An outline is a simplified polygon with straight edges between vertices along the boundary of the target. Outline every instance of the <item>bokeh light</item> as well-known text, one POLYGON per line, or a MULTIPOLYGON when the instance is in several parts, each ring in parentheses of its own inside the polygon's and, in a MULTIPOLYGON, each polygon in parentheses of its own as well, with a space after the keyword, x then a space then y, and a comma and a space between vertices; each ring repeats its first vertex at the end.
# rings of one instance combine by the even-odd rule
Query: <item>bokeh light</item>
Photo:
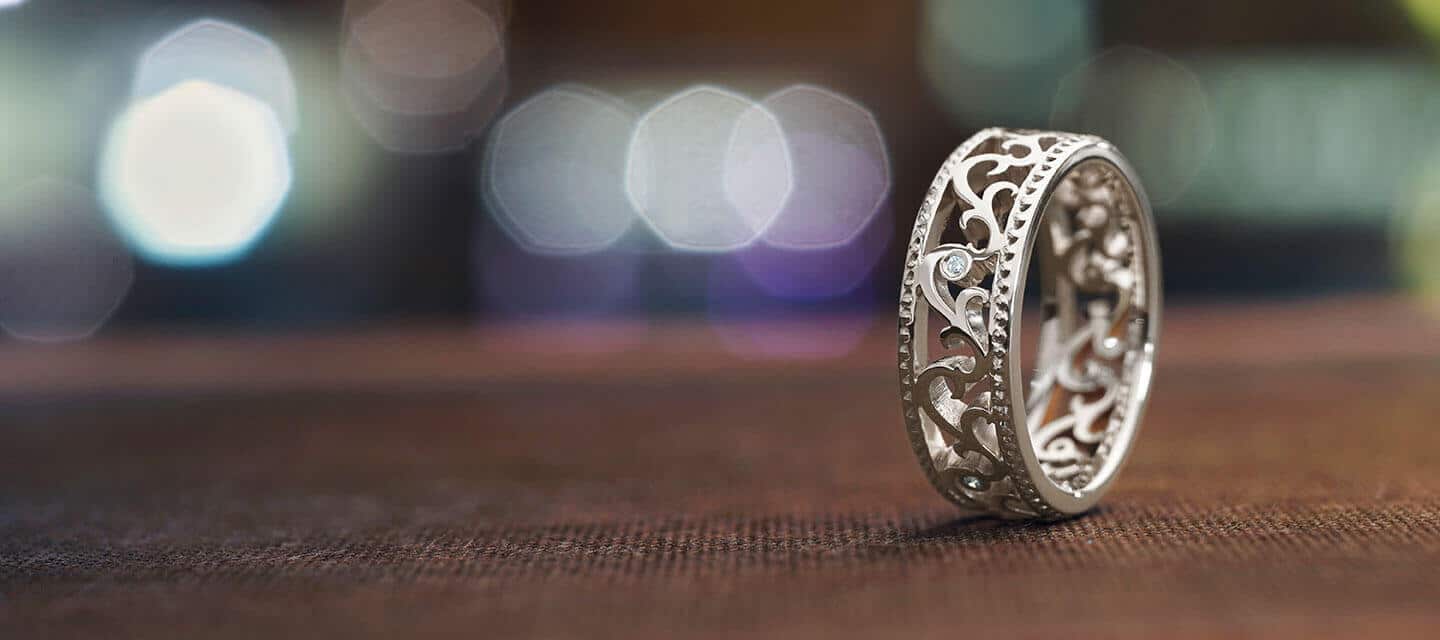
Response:
POLYGON ((14 73, 6 66, 11 63, 0 58, 0 95, 5 95, 6 99, 0 99, 0 188, 10 185, 15 179, 15 175, 21 169, 10 159, 21 157, 23 145, 21 124, 24 111, 19 101, 10 97, 20 94, 21 89, 14 73))
POLYGON ((779 121, 762 106, 742 96, 716 87, 701 86, 689 89, 667 99, 640 118, 629 147, 626 188, 634 208, 664 242, 674 249, 694 251, 728 251, 750 244, 776 218, 790 193, 793 179, 788 148, 779 121))
POLYGON ((873 115, 859 104, 830 90, 810 85, 799 85, 787 88, 764 99, 760 105, 779 121, 784 132, 792 168, 793 186, 781 212, 761 235, 763 242, 776 247, 798 249, 831 248, 846 244, 865 228, 884 202, 891 187, 890 164, 883 135, 873 115))
POLYGON ((1215 124, 1207 95, 1195 74, 1175 60, 1143 48, 1124 46, 1110 49, 1065 76, 1057 89, 1051 123, 1055 129, 1088 133, 1104 137, 1123 149, 1139 172, 1152 202, 1165 205, 1180 196, 1194 179, 1208 157, 1215 141, 1215 124))
POLYGON ((287 60, 277 45, 259 34, 229 23, 211 19, 202 19, 179 28, 148 49, 139 60, 133 83, 132 100, 141 100, 154 96, 186 81, 200 80, 248 94, 267 104, 273 109, 286 131, 293 134, 298 127, 295 83, 287 60))
POLYGON ((1312 223, 1326 219, 1350 223, 1383 220, 1394 211, 1397 195, 1404 192, 1417 164, 1425 161, 1440 129, 1434 106, 1440 104, 1440 79, 1431 63, 1419 59, 1281 54, 1257 56, 1210 56, 1189 62, 1211 99, 1216 127, 1212 159, 1168 211, 1219 214, 1271 223, 1312 223))
POLYGON ((637 116, 617 99, 585 87, 572 85, 549 89, 520 104, 498 122, 492 133, 482 169, 486 206, 515 240, 531 251, 542 253, 578 253, 599 250, 612 244, 629 229, 637 216, 625 192, 626 153, 637 116))
POLYGON ((1414 294, 1426 303, 1429 310, 1440 316, 1440 156, 1425 162, 1411 183, 1408 192, 1402 195, 1391 228, 1395 272, 1401 276, 1403 284, 1414 294))
POLYGON ((462 148, 491 121, 500 108, 508 88, 503 11, 498 3, 470 0, 352 0, 347 3, 342 58, 344 90, 355 118, 379 144, 392 151, 412 153, 439 153, 462 148))
POLYGON ((126 296, 133 280, 133 266, 129 253, 104 220, 92 193, 84 187, 45 177, 0 195, 0 329, 19 339, 48 342, 79 340, 92 334, 102 326, 126 296))
POLYGON ((1400 3, 1420 29, 1431 39, 1440 39, 1440 0, 1400 0, 1400 3))
POLYGON ((290 189, 292 177, 285 132, 273 109, 245 93, 203 81, 187 81, 151 98, 135 102, 114 122, 101 162, 101 191, 113 222, 134 249, 152 261, 175 265, 202 265, 228 262, 246 253, 272 221, 290 189))
POLYGON ((856 290, 873 272, 893 237, 894 227, 889 218, 881 216, 873 219, 859 233, 844 244, 813 249, 785 249, 763 242, 758 242, 736 252, 734 257, 743 270, 765 295, 786 300, 823 300, 843 296, 856 290))
POLYGON ((0 188, 11 188, 49 176, 84 176, 93 168, 97 141, 103 133, 104 125, 116 108, 117 93, 125 93, 125 59, 60 42, 50 43, 31 25, 43 23, 48 15, 57 15, 57 6, 52 3, 29 3, 15 12, 0 17, 0 188))
POLYGON ((24 4, 28 0, 0 0, 0 10, 18 7, 24 4))
POLYGON ((930 86, 937 92, 946 108, 963 123, 1010 126, 1037 126, 1045 124, 1055 87, 1065 73, 1094 53, 1096 33, 1093 2, 1038 0, 926 0, 922 6, 921 32, 919 36, 921 65, 930 86))

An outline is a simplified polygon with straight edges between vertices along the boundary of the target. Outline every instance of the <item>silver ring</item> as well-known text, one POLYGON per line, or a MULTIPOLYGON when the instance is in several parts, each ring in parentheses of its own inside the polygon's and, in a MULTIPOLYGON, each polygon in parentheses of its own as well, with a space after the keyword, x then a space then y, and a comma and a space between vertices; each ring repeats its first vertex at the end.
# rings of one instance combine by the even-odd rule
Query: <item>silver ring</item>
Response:
POLYGON ((1133 446, 1151 386, 1162 299, 1158 248, 1151 208, 1132 168, 1112 145, 1097 137, 1065 133, 988 129, 973 136, 952 153, 935 177, 918 214, 908 248, 900 300, 899 367, 906 427, 913 447, 929 480, 945 497, 967 510, 1006 518, 1057 519, 1088 511, 1112 485, 1133 446), (1040 289, 1036 316, 1023 313, 1027 276, 1040 289), (1032 356, 1022 347, 1027 337, 1037 345, 1032 356))

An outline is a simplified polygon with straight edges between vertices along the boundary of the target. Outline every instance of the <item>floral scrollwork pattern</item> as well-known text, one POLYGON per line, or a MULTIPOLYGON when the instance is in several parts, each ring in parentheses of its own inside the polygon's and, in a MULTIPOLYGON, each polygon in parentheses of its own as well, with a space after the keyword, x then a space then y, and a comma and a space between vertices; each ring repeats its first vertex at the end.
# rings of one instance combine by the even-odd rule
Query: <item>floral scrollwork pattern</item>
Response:
POLYGON ((1097 163, 1082 163, 1057 176, 1078 149, 1102 142, 1084 135, 994 130, 982 131, 954 152, 939 172, 920 210, 908 250, 900 310, 900 371, 908 431, 926 473, 941 492, 962 507, 1014 517, 1051 518, 1064 515, 1043 500, 1025 466, 1010 409, 1010 330, 1024 280, 1024 243, 1038 236, 1048 306, 1060 312, 1043 323, 1038 369, 1026 398, 1028 436, 1045 478, 1068 492, 1082 489, 1108 451, 1127 383, 1126 361, 1139 339, 1134 329, 1140 277, 1136 267, 1135 202, 1120 176, 1097 163), (1043 229, 1031 230, 1044 213, 1043 229))

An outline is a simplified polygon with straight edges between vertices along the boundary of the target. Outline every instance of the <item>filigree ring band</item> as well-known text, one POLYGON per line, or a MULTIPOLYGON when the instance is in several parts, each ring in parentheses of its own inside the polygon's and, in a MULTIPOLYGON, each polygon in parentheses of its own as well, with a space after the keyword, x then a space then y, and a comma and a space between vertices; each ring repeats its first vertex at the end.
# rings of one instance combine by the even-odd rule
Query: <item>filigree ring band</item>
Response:
POLYGON ((946 497, 967 510, 1008 518, 1057 519, 1089 510, 1112 485, 1135 440, 1151 383, 1162 306, 1159 258, 1152 211, 1132 168, 1113 146, 1100 138, 1066 133, 988 129, 967 140, 944 163, 925 197, 908 247, 900 302, 899 365, 906 429, 928 479, 946 497), (1026 307, 1027 279, 1033 301, 1026 307))

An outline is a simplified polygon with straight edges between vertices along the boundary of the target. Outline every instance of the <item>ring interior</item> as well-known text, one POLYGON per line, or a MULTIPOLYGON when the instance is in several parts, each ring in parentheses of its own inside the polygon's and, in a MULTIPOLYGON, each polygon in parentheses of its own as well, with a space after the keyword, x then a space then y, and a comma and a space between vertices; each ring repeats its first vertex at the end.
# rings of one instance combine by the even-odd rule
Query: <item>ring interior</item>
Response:
POLYGON ((1011 403, 1027 468, 1047 479, 1036 487, 1057 510, 1076 513, 1093 505, 1125 460, 1139 424, 1148 391, 1154 353, 1159 295, 1153 224, 1147 203, 1122 159, 1102 157, 1080 157, 1056 178, 1045 206, 1033 227, 1024 262, 1029 280, 1039 284, 1039 295, 1026 301, 1024 283, 1014 292, 1023 311, 1012 326, 1012 380, 1022 382, 1011 403), (1020 328, 1033 321, 1039 330, 1030 334, 1020 328), (1036 344, 1032 358, 1024 347, 1026 342, 1036 344))

